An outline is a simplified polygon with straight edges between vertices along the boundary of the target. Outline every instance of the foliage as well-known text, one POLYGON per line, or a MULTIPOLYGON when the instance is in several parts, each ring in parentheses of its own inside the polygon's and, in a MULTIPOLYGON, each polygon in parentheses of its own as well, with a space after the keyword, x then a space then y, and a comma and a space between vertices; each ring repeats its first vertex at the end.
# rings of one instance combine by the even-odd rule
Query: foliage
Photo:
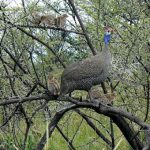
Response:
MULTIPOLYGON (((47 91, 47 78, 50 73, 60 82, 61 74, 63 70, 63 64, 67 65, 83 59, 92 55, 89 47, 77 17, 73 18, 75 13, 71 5, 67 0, 63 1, 59 0, 50 2, 46 0, 38 1, 26 1, 22 0, 14 5, 9 4, 4 1, 0 2, 0 94, 0 106, 1 113, 0 117, 1 127, 0 142, 1 146, 11 150, 17 149, 24 149, 31 150, 35 148, 43 135, 47 130, 47 123, 51 123, 56 114, 62 108, 67 106, 71 103, 54 100, 49 97, 49 101, 43 97, 40 99, 47 91), (65 29, 60 29, 56 27, 40 26, 33 26, 31 19, 31 12, 37 11, 41 14, 52 14, 59 17, 62 14, 69 14, 65 29), (24 103, 20 102, 24 99, 26 100, 24 103), (11 101, 9 105, 4 104, 11 101), (27 101, 26 98, 32 98, 27 101)), ((99 53, 104 47, 103 42, 104 26, 111 26, 114 30, 110 47, 113 59, 112 64, 112 69, 110 77, 113 86, 118 85, 114 88, 117 94, 116 99, 113 105, 114 108, 120 108, 136 116, 147 124, 150 124, 149 106, 150 94, 150 31, 150 6, 148 1, 140 0, 90 0, 74 1, 75 7, 85 27, 92 44, 99 53)), ((68 149, 70 141, 74 148, 81 150, 86 149, 98 150, 101 146, 101 149, 110 149, 110 146, 104 141, 99 136, 80 114, 73 110, 68 112, 62 117, 44 149, 54 149, 68 149)), ((88 108, 80 108, 81 112, 85 113, 93 123, 102 133, 107 138, 111 141, 110 116, 107 114, 102 115, 100 112, 96 112, 88 108)), ((131 149, 132 145, 129 144, 115 123, 114 125, 115 146, 121 139, 121 144, 118 145, 118 149, 131 149)), ((132 121, 126 120, 133 130, 137 132, 142 128, 132 121)), ((73 93, 73 97, 83 97, 84 100, 87 93, 79 91, 73 93)), ((137 137, 146 145, 145 134, 141 131, 137 137)), ((110 90, 110 84, 106 84, 106 88, 110 90)))

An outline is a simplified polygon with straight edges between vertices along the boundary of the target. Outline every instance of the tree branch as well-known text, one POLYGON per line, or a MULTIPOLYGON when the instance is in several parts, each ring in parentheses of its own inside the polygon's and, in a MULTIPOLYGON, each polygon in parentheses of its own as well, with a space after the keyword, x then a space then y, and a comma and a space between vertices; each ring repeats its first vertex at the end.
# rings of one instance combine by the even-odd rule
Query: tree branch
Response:
POLYGON ((71 1, 73 0, 68 0, 72 8, 72 9, 74 12, 79 22, 85 37, 87 41, 87 43, 89 46, 94 56, 95 54, 96 56, 96 52, 91 42, 86 30, 82 21, 80 18, 80 17, 75 7, 73 2, 71 1))
MULTIPOLYGON (((57 126, 58 123, 64 114, 68 111, 74 108, 76 105, 72 104, 70 105, 68 105, 57 112, 56 113, 54 117, 52 118, 51 122, 48 127, 49 131, 48 130, 49 134, 48 134, 50 138, 54 130, 57 126)), ((34 149, 37 150, 42 150, 44 147, 47 141, 46 136, 46 132, 45 132, 39 143, 38 143, 36 148, 34 149)))
POLYGON ((68 144, 70 149, 72 150, 76 150, 72 143, 64 134, 61 129, 57 126, 56 127, 60 134, 61 134, 68 144))
POLYGON ((110 140, 106 138, 94 124, 87 116, 78 109, 75 110, 75 111, 84 118, 87 123, 97 134, 103 141, 111 147, 112 147, 112 144, 110 140))
POLYGON ((34 39, 38 42, 40 43, 49 49, 54 55, 62 65, 65 69, 65 64, 63 62, 59 57, 58 55, 57 57, 57 55, 53 49, 47 44, 35 36, 26 31, 20 27, 16 25, 15 25, 9 21, 5 21, 6 23, 14 27, 16 27, 16 28, 30 37, 34 39))
MULTIPOLYGON (((131 140, 131 138, 134 134, 134 131, 130 128, 128 124, 123 117, 124 117, 136 123, 143 128, 147 130, 147 131, 149 134, 150 126, 146 124, 141 120, 135 116, 129 113, 119 109, 104 105, 97 101, 93 101, 87 102, 88 101, 83 102, 77 101, 74 99, 69 97, 65 97, 65 99, 67 99, 74 104, 67 105, 60 110, 56 113, 48 127, 49 131, 49 136, 50 138, 54 130, 58 123, 65 113, 69 111, 70 110, 78 108, 89 108, 94 110, 98 113, 103 114, 113 119, 114 123, 118 126, 126 138, 133 148, 139 150, 143 148, 143 145, 140 140, 136 137, 135 138, 131 140)), ((37 146, 35 150, 42 150, 46 142, 46 131, 43 136, 37 146)), ((149 138, 149 137, 150 136, 146 137, 149 138)))
POLYGON ((27 25, 29 26, 23 25, 15 25, 15 27, 26 28, 31 28, 44 29, 44 30, 47 29, 51 29, 55 30, 62 31, 70 33, 73 33, 81 35, 85 35, 85 33, 78 32, 70 30, 67 30, 62 28, 56 27, 58 28, 54 27, 46 26, 37 25, 39 26, 35 26, 27 25))

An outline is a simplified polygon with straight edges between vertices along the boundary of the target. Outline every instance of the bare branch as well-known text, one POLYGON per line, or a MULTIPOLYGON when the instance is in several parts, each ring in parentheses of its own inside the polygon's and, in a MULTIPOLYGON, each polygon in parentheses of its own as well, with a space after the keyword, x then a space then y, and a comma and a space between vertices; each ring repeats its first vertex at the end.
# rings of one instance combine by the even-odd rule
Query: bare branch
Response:
POLYGON ((90 127, 96 132, 99 137, 111 147, 112 145, 110 140, 106 138, 94 124, 87 116, 78 109, 75 110, 75 111, 84 118, 90 127))
POLYGON ((20 27, 19 27, 15 25, 9 21, 6 21, 6 23, 14 27, 16 27, 16 28, 30 37, 34 39, 38 42, 40 43, 49 49, 55 56, 65 69, 65 64, 63 62, 60 58, 58 55, 57 57, 57 55, 53 49, 47 44, 38 38, 26 31, 20 27))
POLYGON ((113 114, 121 115, 122 116, 138 124, 138 125, 143 127, 144 128, 149 128, 150 130, 150 126, 146 124, 141 120, 137 117, 129 113, 117 108, 109 106, 103 104, 98 101, 95 101, 95 100, 88 102, 90 101, 85 101, 79 102, 81 101, 76 101, 76 100, 70 97, 65 97, 65 99, 67 99, 71 102, 75 104, 80 108, 81 106, 81 108, 84 107, 94 109, 96 112, 101 113, 107 116, 111 116, 113 114))
POLYGON ((43 94, 44 95, 40 95, 27 97, 20 98, 22 97, 16 98, 9 98, 9 100, 7 99, 3 100, 5 101, 0 102, 0 106, 3 106, 17 103, 24 103, 24 102, 37 100, 46 99, 46 101, 49 97, 48 96, 43 94))
POLYGON ((7 48, 1 45, 1 46, 5 52, 6 52, 15 63, 23 72, 23 73, 27 74, 26 70, 21 66, 21 65, 10 52, 7 48))
POLYGON ((27 25, 29 26, 21 25, 15 25, 15 27, 28 28, 32 28, 45 29, 43 30, 50 29, 55 30, 62 31, 70 33, 73 33, 81 35, 85 35, 85 33, 78 32, 76 31, 68 30, 61 28, 57 27, 56 29, 56 27, 44 26, 39 25, 37 26, 33 26, 27 25))
MULTIPOLYGON (((75 104, 73 104, 67 105, 60 110, 56 113, 48 127, 49 129, 49 137, 51 137, 51 135, 53 132, 59 121, 65 113, 69 111, 70 110, 77 108, 89 108, 94 110, 98 113, 104 114, 105 115, 113 119, 114 123, 118 124, 117 125, 121 130, 127 139, 128 141, 132 146, 133 147, 138 147, 142 148, 143 146, 138 138, 136 136, 131 142, 131 136, 129 139, 129 134, 130 136, 134 135, 134 131, 132 130, 131 129, 127 123, 122 117, 128 118, 130 120, 136 123, 140 126, 141 126, 145 129, 149 131, 150 127, 141 120, 135 116, 127 112, 124 112, 124 111, 117 108, 115 108, 101 104, 100 102, 96 101, 86 102, 88 101, 82 102, 76 101, 75 99, 68 97, 64 97, 75 104), (125 124, 126 126, 123 125, 125 124)), ((46 131, 43 136, 37 146, 35 150, 42 150, 46 142, 46 131)))
POLYGON ((72 143, 65 135, 62 131, 57 125, 56 127, 59 132, 63 137, 69 145, 69 147, 71 150, 75 150, 75 148, 72 143))
MULTIPOLYGON (((48 127, 49 131, 48 130, 49 134, 48 134, 50 138, 52 134, 58 123, 64 114, 68 111, 74 108, 75 107, 77 106, 73 104, 69 104, 71 105, 68 105, 62 108, 60 111, 56 112, 55 116, 52 118, 51 122, 48 127)), ((45 132, 39 143, 38 143, 36 148, 34 149, 37 150, 42 150, 44 147, 47 141, 46 136, 46 132, 45 132)))
POLYGON ((91 42, 86 30, 82 21, 75 7, 73 2, 71 1, 73 0, 68 0, 71 6, 72 6, 72 10, 73 10, 78 20, 83 31, 85 37, 87 41, 87 43, 89 46, 94 56, 95 54, 96 56, 96 52, 91 42))

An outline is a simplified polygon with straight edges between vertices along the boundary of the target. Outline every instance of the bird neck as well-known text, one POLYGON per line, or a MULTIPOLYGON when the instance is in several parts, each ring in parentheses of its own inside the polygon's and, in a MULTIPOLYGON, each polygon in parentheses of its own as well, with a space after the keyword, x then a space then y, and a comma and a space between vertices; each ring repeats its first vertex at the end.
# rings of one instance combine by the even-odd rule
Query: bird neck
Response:
POLYGON ((105 44, 103 51, 103 55, 107 55, 106 54, 108 55, 109 51, 109 47, 108 44, 105 44))
POLYGON ((108 44, 105 44, 104 51, 108 51, 108 44))
POLYGON ((104 37, 104 41, 105 45, 108 45, 111 39, 111 33, 109 32, 105 32, 104 37))
POLYGON ((109 61, 111 59, 111 55, 108 47, 108 44, 105 44, 105 46, 102 52, 103 57, 104 59, 109 61))

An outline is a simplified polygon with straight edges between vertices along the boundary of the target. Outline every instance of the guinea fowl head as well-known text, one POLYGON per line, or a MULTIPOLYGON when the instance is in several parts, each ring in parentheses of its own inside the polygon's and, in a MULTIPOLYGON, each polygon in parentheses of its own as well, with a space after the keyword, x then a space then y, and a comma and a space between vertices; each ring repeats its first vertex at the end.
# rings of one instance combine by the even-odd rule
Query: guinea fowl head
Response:
POLYGON ((108 45, 111 39, 111 33, 113 30, 113 29, 109 27, 105 27, 104 29, 105 33, 104 36, 104 42, 106 46, 108 45))

